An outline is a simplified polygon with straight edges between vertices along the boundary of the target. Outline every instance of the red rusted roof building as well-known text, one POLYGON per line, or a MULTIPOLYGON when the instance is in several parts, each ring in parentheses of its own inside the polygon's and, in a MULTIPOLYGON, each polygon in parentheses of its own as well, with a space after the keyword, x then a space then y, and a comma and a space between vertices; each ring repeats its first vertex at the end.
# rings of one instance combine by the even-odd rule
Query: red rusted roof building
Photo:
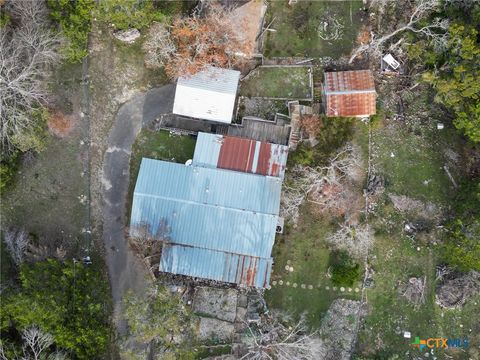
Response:
POLYGON ((376 113, 376 95, 373 73, 369 70, 357 70, 353 71, 326 72, 323 87, 323 102, 325 110, 325 114, 330 117, 367 117, 376 113))
POLYGON ((283 178, 285 170, 288 153, 288 146, 256 141, 251 139, 204 133, 199 133, 197 139, 193 161, 194 165, 211 167, 256 174, 283 178))

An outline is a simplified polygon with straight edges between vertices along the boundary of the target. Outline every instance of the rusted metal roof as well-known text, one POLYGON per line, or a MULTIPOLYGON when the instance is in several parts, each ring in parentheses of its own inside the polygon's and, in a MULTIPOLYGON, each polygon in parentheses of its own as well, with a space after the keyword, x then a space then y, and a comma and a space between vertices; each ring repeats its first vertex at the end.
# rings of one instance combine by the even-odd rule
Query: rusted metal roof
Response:
POLYGON ((272 258, 263 258, 205 249, 189 247, 176 244, 165 244, 162 249, 162 253, 160 265, 160 271, 219 281, 233 283, 246 286, 253 286, 259 288, 264 288, 268 286, 270 278, 272 262, 272 258))
POLYGON ((358 93, 356 94, 332 95, 326 95, 326 115, 334 117, 339 116, 351 117, 360 116, 368 116, 376 113, 376 93, 358 93))
POLYGON ((279 212, 281 187, 282 182, 280 178, 233 171, 206 166, 186 165, 143 158, 134 192, 130 225, 130 236, 140 236, 146 232, 151 236, 168 244, 178 246, 173 250, 162 254, 161 270, 173 273, 242 284, 257 284, 268 282, 271 265, 271 252, 274 241, 279 212))
POLYGON ((250 139, 203 133, 199 132, 194 156, 193 163, 200 166, 205 166, 263 175, 283 178, 285 170, 288 153, 288 148, 287 146, 257 141, 250 139))
POLYGON ((325 99, 325 112, 327 116, 368 116, 376 113, 376 96, 374 80, 373 76, 370 70, 358 70, 353 71, 329 72, 325 73, 324 91, 325 99))
POLYGON ((328 72, 325 73, 325 94, 344 92, 349 93, 355 91, 375 91, 375 87, 373 75, 370 70, 358 70, 354 71, 350 71, 328 72))

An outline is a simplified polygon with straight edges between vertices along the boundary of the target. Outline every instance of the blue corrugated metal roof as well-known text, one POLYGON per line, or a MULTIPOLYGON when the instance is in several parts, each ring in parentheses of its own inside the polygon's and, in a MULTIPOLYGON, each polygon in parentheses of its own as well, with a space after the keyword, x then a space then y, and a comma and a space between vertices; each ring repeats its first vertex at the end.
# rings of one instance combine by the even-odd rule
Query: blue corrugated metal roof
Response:
POLYGON ((225 271, 225 266, 235 263, 242 268, 250 269, 251 256, 260 259, 251 264, 256 269, 258 265, 267 267, 265 275, 255 282, 268 279, 271 265, 270 257, 278 218, 281 184, 281 179, 214 168, 191 166, 143 158, 134 193, 131 217, 130 230, 132 236, 138 235, 144 226, 147 226, 151 234, 171 244, 183 245, 182 249, 188 247, 190 252, 198 251, 198 256, 190 255, 192 264, 186 265, 183 260, 175 257, 180 255, 180 250, 171 251, 161 256, 164 267, 169 272, 230 282, 233 276, 225 271), (197 275, 202 266, 208 267, 215 275, 197 275), (184 271, 176 271, 173 264, 178 264, 184 271), (193 273, 187 273, 186 267, 191 266, 193 273), (208 254, 217 257, 208 259, 208 254))
POLYGON ((270 279, 272 260, 271 258, 266 259, 204 249, 175 245, 167 244, 162 247, 162 255, 160 265, 160 271, 220 281, 233 283, 261 288, 268 286, 270 279))
POLYGON ((223 140, 223 136, 215 134, 210 134, 199 132, 197 136, 197 140, 194 153, 193 163, 197 165, 216 168, 218 161, 223 140))

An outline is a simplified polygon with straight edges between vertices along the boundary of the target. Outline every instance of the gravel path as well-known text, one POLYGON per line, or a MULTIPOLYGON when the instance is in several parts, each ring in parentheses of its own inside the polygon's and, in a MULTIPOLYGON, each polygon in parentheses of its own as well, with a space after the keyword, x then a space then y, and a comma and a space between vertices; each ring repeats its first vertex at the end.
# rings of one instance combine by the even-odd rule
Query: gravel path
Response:
POLYGON ((115 121, 108 138, 108 147, 104 156, 102 181, 103 187, 103 237, 106 253, 106 260, 108 268, 113 300, 115 321, 119 335, 124 335, 126 331, 126 324, 121 315, 121 304, 124 296, 128 290, 132 290, 136 293, 140 293, 146 288, 148 275, 141 262, 129 249, 125 228, 128 224, 126 217, 126 205, 129 182, 129 166, 132 144, 142 127, 152 121, 161 114, 170 113, 173 107, 174 85, 167 85, 160 88, 154 88, 145 93, 136 96, 121 106, 116 116, 115 121))

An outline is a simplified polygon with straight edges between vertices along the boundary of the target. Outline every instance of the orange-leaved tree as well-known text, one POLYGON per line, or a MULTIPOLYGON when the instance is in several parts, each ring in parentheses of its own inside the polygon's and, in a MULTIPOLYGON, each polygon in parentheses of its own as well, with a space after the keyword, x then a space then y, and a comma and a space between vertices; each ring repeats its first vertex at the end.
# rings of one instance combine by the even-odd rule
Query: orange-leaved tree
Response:
POLYGON ((209 66, 228 68, 238 65, 253 54, 253 44, 245 39, 242 23, 233 21, 232 12, 219 5, 214 4, 209 6, 205 13, 200 14, 196 13, 189 17, 179 18, 174 21, 170 33, 171 39, 175 45, 176 50, 170 57, 165 66, 168 76, 173 79, 194 74, 209 66))

